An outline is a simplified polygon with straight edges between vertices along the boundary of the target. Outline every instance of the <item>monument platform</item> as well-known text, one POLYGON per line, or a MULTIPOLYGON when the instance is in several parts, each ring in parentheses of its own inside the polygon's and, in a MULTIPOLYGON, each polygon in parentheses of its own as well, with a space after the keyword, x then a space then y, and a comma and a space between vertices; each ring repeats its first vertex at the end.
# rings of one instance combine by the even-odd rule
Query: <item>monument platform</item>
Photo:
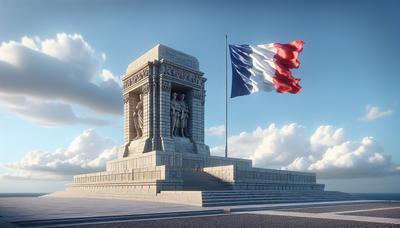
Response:
POLYGON ((111 197, 180 203, 201 206, 217 205, 280 202, 300 202, 330 200, 341 200, 349 198, 347 194, 336 192, 325 192, 323 184, 316 184, 316 173, 301 172, 256 168, 252 166, 252 160, 211 156, 209 148, 204 142, 204 127, 205 79, 199 68, 199 63, 196 58, 163 45, 157 45, 129 65, 126 74, 123 78, 124 116, 124 144, 120 148, 118 159, 108 162, 105 171, 74 176, 72 184, 67 185, 65 192, 54 193, 50 196, 111 197))

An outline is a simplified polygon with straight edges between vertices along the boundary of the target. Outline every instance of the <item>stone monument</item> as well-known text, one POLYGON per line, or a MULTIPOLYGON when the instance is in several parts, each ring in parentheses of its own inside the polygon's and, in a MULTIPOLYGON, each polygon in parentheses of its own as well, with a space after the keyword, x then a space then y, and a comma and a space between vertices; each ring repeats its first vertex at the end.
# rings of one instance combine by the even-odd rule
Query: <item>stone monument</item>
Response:
POLYGON ((204 142, 204 122, 205 84, 206 80, 199 68, 199 61, 194 57, 159 44, 131 63, 128 67, 125 75, 122 79, 123 83, 124 115, 124 144, 120 147, 118 159, 109 161, 105 171, 74 176, 73 183, 68 185, 66 191, 52 194, 60 196, 83 196, 131 198, 184 203, 198 205, 204 205, 204 192, 211 191, 296 191, 323 192, 324 185, 316 183, 316 175, 312 173, 253 168, 252 160, 211 156, 209 148, 204 142))

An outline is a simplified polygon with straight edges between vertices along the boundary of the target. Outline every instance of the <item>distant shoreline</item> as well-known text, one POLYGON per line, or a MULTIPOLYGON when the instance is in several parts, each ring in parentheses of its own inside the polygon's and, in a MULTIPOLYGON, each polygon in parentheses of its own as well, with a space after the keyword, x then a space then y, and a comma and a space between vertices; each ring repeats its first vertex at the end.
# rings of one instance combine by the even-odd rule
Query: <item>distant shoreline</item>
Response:
POLYGON ((37 197, 42 196, 50 193, 0 193, 0 198, 3 197, 37 197))

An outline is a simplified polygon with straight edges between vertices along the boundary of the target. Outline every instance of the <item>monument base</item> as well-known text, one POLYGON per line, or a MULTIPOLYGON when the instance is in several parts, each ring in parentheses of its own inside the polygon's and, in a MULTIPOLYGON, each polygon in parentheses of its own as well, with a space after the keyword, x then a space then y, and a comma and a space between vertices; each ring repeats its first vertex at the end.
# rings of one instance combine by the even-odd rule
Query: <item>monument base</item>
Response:
POLYGON ((351 200, 355 200, 357 199, 349 194, 333 191, 309 190, 305 191, 295 190, 239 190, 217 191, 162 191, 159 193, 154 194, 146 193, 132 193, 128 192, 122 193, 106 193, 82 191, 74 191, 69 190, 61 192, 56 192, 44 197, 62 197, 85 198, 107 198, 159 202, 181 204, 204 207, 230 206, 239 205, 273 204, 286 203, 315 202, 340 201, 351 200))
POLYGON ((66 186, 66 191, 53 193, 49 196, 56 197, 88 197, 117 198, 177 203, 201 206, 214 206, 248 204, 319 201, 348 199, 349 195, 342 193, 324 191, 324 184, 316 184, 316 177, 314 173, 255 168, 251 167, 251 160, 210 156, 204 156, 200 154, 156 151, 147 152, 107 162, 107 171, 74 176, 74 182, 66 186))

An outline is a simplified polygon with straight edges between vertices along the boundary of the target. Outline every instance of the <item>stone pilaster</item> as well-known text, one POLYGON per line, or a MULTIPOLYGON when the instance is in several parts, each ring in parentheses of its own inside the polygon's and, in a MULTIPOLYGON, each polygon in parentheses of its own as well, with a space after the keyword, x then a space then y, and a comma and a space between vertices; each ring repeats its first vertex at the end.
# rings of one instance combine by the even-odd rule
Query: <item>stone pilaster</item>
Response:
POLYGON ((193 88, 191 98, 192 96, 191 117, 190 119, 191 123, 190 133, 192 137, 192 140, 196 143, 204 143, 204 95, 205 91, 203 90, 194 89, 193 88))
POLYGON ((152 106, 153 110, 152 112, 153 118, 153 123, 152 130, 153 128, 152 146, 152 150, 162 150, 160 134, 160 98, 159 100, 160 94, 160 77, 157 73, 157 67, 153 67, 152 93, 152 106))
POLYGON ((133 125, 132 116, 131 114, 133 110, 133 97, 131 93, 126 93, 128 94, 125 94, 123 100, 124 98, 124 139, 125 143, 129 143, 133 138, 133 125))
POLYGON ((170 114, 170 105, 171 83, 161 77, 160 80, 160 137, 164 138, 168 138, 171 137, 171 133, 170 120, 171 119, 170 114))
POLYGON ((143 103, 143 133, 142 137, 145 138, 149 138, 150 136, 151 128, 150 120, 151 122, 151 112, 150 108, 151 108, 149 103, 150 99, 150 87, 149 83, 145 83, 141 88, 143 103))

